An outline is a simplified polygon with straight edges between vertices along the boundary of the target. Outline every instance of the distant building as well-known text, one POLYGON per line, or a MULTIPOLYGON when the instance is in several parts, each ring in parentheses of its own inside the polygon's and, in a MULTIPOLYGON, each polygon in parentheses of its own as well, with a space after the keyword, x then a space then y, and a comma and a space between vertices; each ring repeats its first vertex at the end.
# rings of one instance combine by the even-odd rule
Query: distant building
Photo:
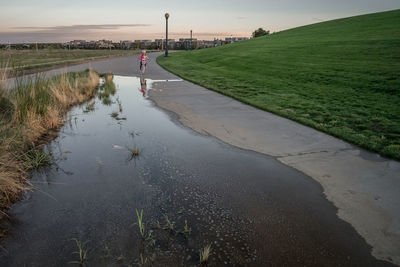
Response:
POLYGON ((238 42, 250 39, 247 37, 227 37, 226 39, 225 37, 225 41, 227 44, 231 43, 238 42))
POLYGON ((127 49, 125 50, 132 49, 134 48, 134 45, 132 41, 128 40, 123 40, 125 41, 120 41, 120 45, 121 49, 127 49))
MULTIPOLYGON (((144 40, 122 40, 114 43, 112 40, 107 40, 103 39, 98 41, 74 40, 63 43, 31 43, 5 44, 0 44, 0 49, 73 49, 126 49, 124 50, 133 49, 142 49, 157 50, 165 49, 166 39, 144 40)), ((218 39, 210 40, 199 40, 196 38, 180 38, 176 41, 175 39, 168 39, 168 48, 178 50, 199 49, 213 47, 250 39, 247 37, 226 37, 225 40, 218 39)))
POLYGON ((185 49, 194 49, 198 47, 198 42, 196 38, 179 38, 180 46, 184 48, 185 49))
POLYGON ((96 48, 101 49, 111 49, 115 47, 113 44, 112 40, 100 40, 96 42, 96 48))

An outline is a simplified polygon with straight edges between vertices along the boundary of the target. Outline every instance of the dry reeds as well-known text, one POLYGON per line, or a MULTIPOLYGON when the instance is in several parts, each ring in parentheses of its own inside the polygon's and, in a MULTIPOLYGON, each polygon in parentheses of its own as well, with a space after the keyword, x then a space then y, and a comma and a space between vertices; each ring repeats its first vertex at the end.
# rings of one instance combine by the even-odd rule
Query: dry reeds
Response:
POLYGON ((103 76, 105 77, 105 81, 108 83, 113 81, 114 75, 111 73, 107 73, 103 76))
POLYGON ((6 89, 7 73, 0 73, 0 109, 1 113, 0 120, 0 219, 5 216, 4 211, 14 202, 19 199, 20 193, 30 187, 26 179, 25 171, 49 162, 49 154, 40 149, 36 149, 35 145, 38 141, 48 130, 60 127, 63 123, 63 117, 72 105, 86 101, 94 96, 99 84, 99 75, 91 70, 85 72, 64 74, 51 79, 45 79, 37 75, 34 79, 16 79, 14 88, 10 90, 6 89))
POLYGON ((203 265, 207 265, 209 260, 209 256, 211 255, 211 251, 212 251, 211 245, 208 245, 200 251, 200 264, 203 265))

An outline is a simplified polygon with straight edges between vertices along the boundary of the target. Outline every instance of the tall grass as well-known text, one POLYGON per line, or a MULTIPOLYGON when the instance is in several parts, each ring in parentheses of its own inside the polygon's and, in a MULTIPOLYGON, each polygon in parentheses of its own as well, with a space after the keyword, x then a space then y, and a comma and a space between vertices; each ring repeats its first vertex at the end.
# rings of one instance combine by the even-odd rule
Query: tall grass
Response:
POLYGON ((0 219, 5 216, 4 211, 14 202, 19 199, 21 192, 29 187, 26 177, 26 171, 44 164, 48 164, 51 159, 49 154, 36 147, 37 143, 48 130, 60 127, 63 123, 63 116, 72 105, 86 101, 95 95, 99 82, 99 75, 92 71, 88 70, 84 72, 64 74, 50 79, 46 79, 39 75, 31 79, 20 78, 15 80, 14 88, 8 90, 5 83, 8 76, 7 71, 0 72, 0 178, 0 219))

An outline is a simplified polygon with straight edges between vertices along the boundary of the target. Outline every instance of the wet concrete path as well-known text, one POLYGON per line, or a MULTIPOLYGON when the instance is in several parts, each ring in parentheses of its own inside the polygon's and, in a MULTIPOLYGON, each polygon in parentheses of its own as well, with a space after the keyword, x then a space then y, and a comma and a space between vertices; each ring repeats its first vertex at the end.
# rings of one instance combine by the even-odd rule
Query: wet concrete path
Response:
POLYGON ((378 261, 370 255, 371 249, 349 224, 336 217, 337 210, 325 197, 321 186, 311 178, 269 156, 233 147, 212 137, 204 136, 180 125, 176 115, 161 110, 146 98, 149 89, 162 93, 162 84, 178 85, 181 81, 148 81, 145 89, 139 78, 116 76, 114 80, 118 89, 109 105, 96 97, 94 103, 76 107, 68 113, 68 120, 56 139, 47 146, 57 161, 50 167, 33 173, 32 182, 36 190, 26 193, 26 199, 12 207, 11 235, 2 245, 1 266, 70 266, 69 262, 78 260, 74 238, 83 243, 88 250, 87 266, 133 266, 146 262, 147 266, 196 266, 199 262, 199 250, 209 244, 213 247, 208 266, 389 266, 384 262, 378 261), (152 231, 152 239, 141 241, 136 223, 136 209, 143 210, 147 231, 152 231), (174 231, 163 230, 166 223, 165 214, 174 224, 174 231), (135 158, 128 149, 136 149, 140 151, 135 158), (190 234, 183 234, 186 219, 190 234))

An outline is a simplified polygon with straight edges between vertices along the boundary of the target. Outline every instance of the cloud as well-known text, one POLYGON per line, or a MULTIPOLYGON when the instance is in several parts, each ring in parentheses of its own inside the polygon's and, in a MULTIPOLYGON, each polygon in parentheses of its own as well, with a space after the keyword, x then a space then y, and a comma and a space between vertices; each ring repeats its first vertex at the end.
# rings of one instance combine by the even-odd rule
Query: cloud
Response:
MULTIPOLYGON (((92 40, 106 39, 117 40, 147 39, 164 38, 164 32, 141 31, 140 28, 151 26, 151 24, 98 24, 94 25, 79 25, 63 26, 41 27, 17 27, 9 28, 9 31, 0 31, 0 43, 23 43, 46 42, 64 42, 77 39, 92 40), (133 29, 138 29, 137 31, 133 29)), ((243 32, 212 32, 205 31, 201 32, 193 31, 193 38, 211 40, 215 38, 223 38, 229 36, 249 36, 251 33, 243 32)), ((188 31, 178 31, 174 32, 170 32, 170 38, 189 38, 190 32, 188 31)))
POLYGON ((242 17, 240 16, 235 18, 238 20, 248 19, 246 18, 248 17, 242 17))
POLYGON ((6 31, 0 32, 0 43, 9 42, 59 42, 68 41, 74 39, 94 39, 109 38, 115 36, 120 29, 123 29, 127 35, 133 34, 129 28, 147 27, 152 25, 150 24, 94 24, 92 25, 79 25, 61 26, 39 27, 13 27, 6 31))
POLYGON ((79 25, 61 26, 39 27, 13 27, 10 29, 19 30, 25 30, 44 31, 60 31, 91 30, 110 30, 122 28, 133 27, 147 27, 152 25, 150 24, 95 24, 93 25, 79 25))

